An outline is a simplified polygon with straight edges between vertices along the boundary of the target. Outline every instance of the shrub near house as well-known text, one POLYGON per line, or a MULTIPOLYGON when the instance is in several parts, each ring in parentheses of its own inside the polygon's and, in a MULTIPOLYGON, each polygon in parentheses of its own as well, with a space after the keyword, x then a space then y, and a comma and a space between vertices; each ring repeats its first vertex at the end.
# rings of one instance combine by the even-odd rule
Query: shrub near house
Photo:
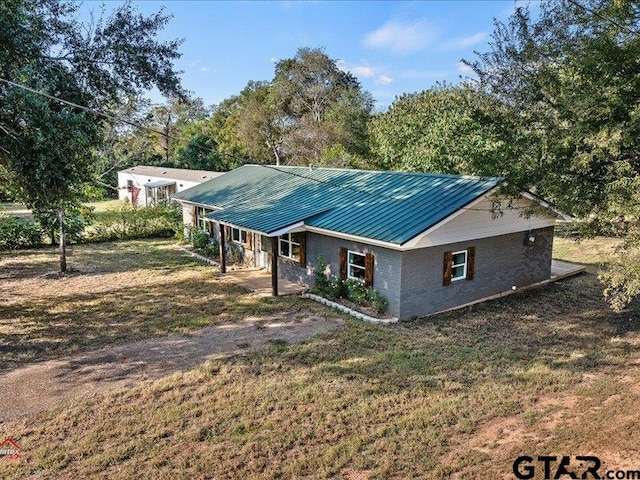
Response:
MULTIPOLYGON (((180 220, 180 212, 175 205, 161 205, 153 207, 137 207, 127 203, 123 202, 115 208, 100 213, 80 216, 67 216, 69 239, 71 243, 79 243, 108 241, 155 237, 171 237, 182 231, 182 226, 180 220)), ((55 237, 57 230, 55 223, 50 222, 45 229, 39 221, 30 221, 8 216, 0 218, 0 251, 42 247, 48 237, 51 242, 55 242, 55 237)))

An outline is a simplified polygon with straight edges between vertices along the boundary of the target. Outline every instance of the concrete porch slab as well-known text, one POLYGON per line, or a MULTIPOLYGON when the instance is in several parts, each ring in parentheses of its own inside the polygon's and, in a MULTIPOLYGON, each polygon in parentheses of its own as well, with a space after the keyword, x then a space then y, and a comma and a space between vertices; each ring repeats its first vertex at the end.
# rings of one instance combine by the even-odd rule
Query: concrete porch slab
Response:
POLYGON ((553 259, 551 267, 551 274, 550 281, 554 281, 569 277, 584 272, 586 268, 584 265, 575 264, 558 260, 553 259))
MULTIPOLYGON (((243 268, 235 270, 228 270, 221 278, 225 280, 242 286, 262 296, 272 296, 271 279, 271 275, 266 269, 250 268, 243 268)), ((279 278, 278 281, 278 291, 279 295, 301 294, 307 287, 279 278)))

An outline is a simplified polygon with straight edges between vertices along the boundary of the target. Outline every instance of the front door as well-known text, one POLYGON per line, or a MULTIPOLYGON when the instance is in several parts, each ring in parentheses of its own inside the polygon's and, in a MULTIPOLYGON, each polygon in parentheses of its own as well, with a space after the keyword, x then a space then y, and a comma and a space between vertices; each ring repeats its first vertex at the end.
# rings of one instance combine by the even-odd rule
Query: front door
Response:
POLYGON ((269 252, 271 248, 271 238, 261 235, 255 234, 259 239, 258 259, 257 263, 257 267, 269 269, 270 267, 270 257, 269 252))

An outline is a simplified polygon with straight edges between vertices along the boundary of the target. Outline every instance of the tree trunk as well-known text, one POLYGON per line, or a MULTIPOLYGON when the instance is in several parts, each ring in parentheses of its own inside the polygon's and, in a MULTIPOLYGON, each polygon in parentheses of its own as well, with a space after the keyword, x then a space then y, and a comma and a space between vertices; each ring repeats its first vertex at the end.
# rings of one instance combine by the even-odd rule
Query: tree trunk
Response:
POLYGON ((60 257, 60 273, 64 273, 67 271, 66 254, 66 238, 64 218, 64 209, 62 208, 58 211, 60 235, 59 233, 60 257))

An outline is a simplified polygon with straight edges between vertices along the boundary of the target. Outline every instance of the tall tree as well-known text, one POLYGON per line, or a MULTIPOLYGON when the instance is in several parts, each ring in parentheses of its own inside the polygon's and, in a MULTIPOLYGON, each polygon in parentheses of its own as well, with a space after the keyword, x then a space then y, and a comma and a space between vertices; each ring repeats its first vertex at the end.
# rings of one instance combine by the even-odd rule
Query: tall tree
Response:
POLYGON ((519 183, 522 178, 529 178, 524 165, 512 161, 522 155, 521 144, 513 127, 510 108, 469 85, 463 84, 452 86, 441 85, 419 93, 403 95, 397 98, 386 112, 376 115, 370 122, 372 140, 373 160, 379 168, 415 171, 459 174, 504 176, 512 183, 519 183))
POLYGON ((154 106, 148 111, 145 127, 147 127, 146 134, 156 138, 156 149, 162 156, 164 166, 171 166, 175 164, 174 157, 176 148, 186 141, 181 138, 185 128, 192 122, 205 119, 209 113, 201 98, 172 97, 164 104, 154 106))
POLYGON ((117 6, 107 19, 103 14, 86 26, 77 18, 78 4, 61 0, 6 0, 0 6, 0 159, 20 199, 36 212, 49 215, 57 211, 60 234, 60 271, 66 271, 65 230, 64 210, 79 204, 83 184, 90 179, 92 159, 103 138, 102 120, 91 111, 119 103, 123 97, 137 94, 154 86, 168 95, 182 94, 178 75, 171 64, 178 56, 179 41, 161 42, 156 39, 157 32, 170 20, 162 11, 148 17, 138 14, 128 2, 117 6))
MULTIPOLYGON (((518 160, 531 165, 533 187, 563 210, 597 223, 621 219, 634 226, 640 217, 640 204, 637 193, 640 189, 640 24, 640 7, 637 2, 617 0, 548 0, 542 4, 540 14, 534 18, 526 8, 518 8, 507 24, 497 22, 490 50, 467 63, 477 74, 479 87, 512 109, 519 130, 532 139, 537 147, 518 160)), ((602 277, 607 287, 605 292, 615 306, 621 307, 640 293, 640 236, 629 235, 619 259, 602 277)))
POLYGON ((324 151, 337 145, 341 145, 346 152, 356 154, 366 152, 366 136, 349 134, 355 132, 366 132, 366 123, 373 108, 373 101, 370 94, 362 90, 358 80, 351 74, 340 69, 336 61, 330 58, 320 49, 300 48, 293 58, 282 60, 276 64, 275 73, 271 88, 271 99, 277 113, 281 117, 282 133, 282 153, 290 163, 299 164, 320 163, 324 151))
POLYGON ((281 161, 281 151, 286 120, 274 101, 271 85, 266 82, 255 82, 251 81, 239 95, 239 106, 230 117, 231 125, 235 125, 237 137, 246 145, 247 152, 255 159, 267 159, 272 157, 278 166, 281 161))
POLYGON ((354 156, 365 155, 368 147, 368 141, 366 125, 373 107, 373 97, 362 89, 355 77, 339 69, 336 61, 331 59, 320 49, 303 48, 297 51, 296 57, 279 61, 276 65, 274 78, 269 82, 251 82, 227 107, 233 105, 233 109, 225 119, 225 131, 227 138, 223 143, 233 144, 232 137, 255 161, 305 165, 339 161, 334 155, 354 156))

